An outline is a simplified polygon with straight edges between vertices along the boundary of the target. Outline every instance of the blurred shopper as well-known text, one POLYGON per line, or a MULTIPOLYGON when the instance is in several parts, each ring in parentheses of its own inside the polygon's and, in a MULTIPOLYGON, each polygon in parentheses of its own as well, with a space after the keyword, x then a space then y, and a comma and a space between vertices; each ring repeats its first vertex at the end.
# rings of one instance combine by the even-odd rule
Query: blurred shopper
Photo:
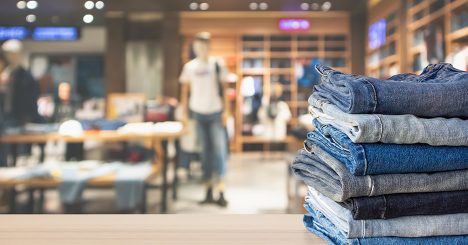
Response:
POLYGON ((201 144, 201 156, 203 171, 203 177, 207 187, 205 200, 200 203, 202 204, 215 203, 223 207, 227 206, 227 202, 224 195, 224 179, 226 172, 227 150, 227 139, 225 131, 223 127, 226 123, 227 113, 223 108, 227 108, 224 94, 223 83, 227 81, 228 72, 222 60, 209 56, 210 42, 211 37, 209 33, 204 32, 197 34, 193 43, 193 50, 196 57, 185 65, 180 76, 180 81, 182 85, 181 96, 181 102, 183 107, 186 111, 186 118, 190 115, 197 121, 197 136, 201 144), (214 190, 219 191, 219 196, 216 201, 213 194, 214 190))

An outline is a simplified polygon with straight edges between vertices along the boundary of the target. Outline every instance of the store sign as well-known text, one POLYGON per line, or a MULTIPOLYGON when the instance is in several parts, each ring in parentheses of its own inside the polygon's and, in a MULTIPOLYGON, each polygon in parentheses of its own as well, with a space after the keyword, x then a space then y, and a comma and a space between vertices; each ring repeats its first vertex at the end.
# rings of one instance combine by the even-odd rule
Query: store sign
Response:
POLYGON ((0 40, 6 40, 13 39, 22 40, 28 37, 29 32, 27 28, 18 26, 12 27, 1 27, 0 25, 0 40))
POLYGON ((370 49, 376 49, 380 47, 385 44, 386 40, 386 19, 382 19, 370 25, 368 31, 368 44, 370 49))
POLYGON ((32 35, 32 39, 38 41, 74 41, 78 39, 79 37, 79 33, 78 28, 74 27, 36 27, 38 28, 34 28, 32 35))
POLYGON ((310 29, 310 23, 308 20, 304 19, 281 19, 279 22, 279 29, 283 31, 305 31, 310 29))

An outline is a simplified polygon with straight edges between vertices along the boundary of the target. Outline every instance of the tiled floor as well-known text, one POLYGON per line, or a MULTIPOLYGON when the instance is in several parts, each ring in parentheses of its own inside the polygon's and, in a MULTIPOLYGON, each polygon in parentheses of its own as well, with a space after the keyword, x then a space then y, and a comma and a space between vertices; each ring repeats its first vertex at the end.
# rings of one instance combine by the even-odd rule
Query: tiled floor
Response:
MULTIPOLYGON (((233 154, 229 162, 228 173, 226 179, 226 197, 229 202, 228 208, 221 208, 215 205, 200 205, 197 203, 203 199, 205 192, 205 187, 196 176, 200 174, 199 164, 195 163, 192 169, 194 177, 191 179, 187 178, 186 170, 180 170, 181 182, 179 189, 179 198, 176 202, 171 200, 169 207, 169 213, 215 213, 238 214, 269 213, 283 213, 290 212, 288 208, 287 186, 288 176, 287 155, 283 154, 276 154, 264 157, 259 153, 248 153, 246 154, 233 154)), ((86 190, 84 196, 87 201, 85 208, 85 213, 115 213, 114 208, 114 192, 110 190, 109 191, 97 190, 86 190)), ((50 213, 62 213, 56 191, 49 191, 47 194, 46 211, 50 213)), ((150 190, 148 197, 148 213, 157 213, 159 210, 160 191, 156 190, 150 190)))

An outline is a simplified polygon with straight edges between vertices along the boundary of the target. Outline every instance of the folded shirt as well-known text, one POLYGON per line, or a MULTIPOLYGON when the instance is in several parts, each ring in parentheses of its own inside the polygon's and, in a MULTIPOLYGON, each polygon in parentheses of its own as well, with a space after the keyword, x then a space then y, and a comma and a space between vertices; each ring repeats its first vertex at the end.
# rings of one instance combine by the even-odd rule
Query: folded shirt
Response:
POLYGON ((348 199, 344 203, 338 203, 352 213, 353 219, 357 220, 374 219, 388 219, 406 216, 427 215, 437 215, 463 213, 468 213, 468 191, 454 191, 450 192, 443 192, 400 194, 383 195, 372 197, 361 197, 348 199))
POLYGON ((343 163, 353 175, 393 174, 402 173, 419 173, 445 171, 468 169, 468 147, 464 146, 431 146, 423 144, 404 145, 375 143, 376 144, 360 144, 354 143, 342 132, 330 125, 323 125, 314 118, 314 123, 316 130, 308 134, 308 141, 318 146, 343 163))
POLYGON ((335 105, 343 111, 347 113, 358 114, 377 114, 400 115, 409 114, 421 117, 455 117, 468 118, 468 72, 455 69, 451 64, 434 64, 425 68, 421 75, 405 74, 397 75, 386 80, 380 80, 373 78, 342 73, 325 66, 319 65, 316 67, 321 76, 321 83, 315 86, 316 93, 322 98, 335 105))
POLYGON ((335 225, 327 219, 324 215, 310 207, 309 205, 305 204, 305 207, 308 211, 303 220, 305 226, 308 230, 324 240, 329 244, 346 245, 379 245, 383 244, 402 245, 437 245, 442 244, 463 245, 468 243, 468 236, 442 236, 420 237, 409 238, 403 237, 386 237, 364 238, 356 238, 348 239, 341 231, 337 229, 335 225))
POLYGON ((468 146, 468 120, 464 120, 457 118, 445 119, 447 118, 435 118, 429 119, 421 118, 411 115, 393 115, 371 114, 353 114, 345 113, 336 106, 323 100, 315 93, 309 98, 311 114, 321 123, 331 125, 344 133, 355 143, 375 143, 377 142, 399 144, 412 144, 421 143, 436 146, 468 146))
POLYGON ((440 192, 451 191, 468 190, 468 170, 427 173, 393 174, 358 176, 352 175, 344 165, 325 151, 314 145, 309 145, 307 150, 301 150, 297 155, 292 165, 292 171, 296 177, 319 191, 323 194, 337 202, 342 202, 352 197, 375 196, 398 193, 440 192))
POLYGON ((312 188, 309 188, 309 193, 306 197, 306 203, 312 208, 320 212, 329 220, 343 233, 346 238, 388 237, 386 236, 405 237, 419 237, 434 236, 457 235, 468 235, 468 213, 440 215, 410 216, 385 220, 381 219, 361 220, 354 220, 350 211, 344 208, 340 205, 312 188))

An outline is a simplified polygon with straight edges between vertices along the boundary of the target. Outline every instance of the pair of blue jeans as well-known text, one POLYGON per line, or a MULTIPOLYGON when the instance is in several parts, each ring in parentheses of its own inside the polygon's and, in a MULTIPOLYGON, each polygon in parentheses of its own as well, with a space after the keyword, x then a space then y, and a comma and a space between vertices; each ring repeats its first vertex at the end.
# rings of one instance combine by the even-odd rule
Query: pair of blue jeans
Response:
POLYGON ((201 146, 201 156, 203 172, 203 179, 206 181, 224 177, 226 172, 227 146, 227 139, 226 134, 221 122, 221 112, 209 114, 203 114, 192 112, 192 117, 197 121, 197 133, 201 146))
POLYGON ((443 236, 421 237, 410 238, 392 237, 357 238, 347 239, 339 229, 321 213, 317 211, 309 204, 305 204, 304 206, 308 212, 304 217, 303 221, 306 229, 323 239, 329 244, 346 245, 379 245, 383 244, 402 245, 437 245, 442 244, 461 245, 468 244, 468 236, 443 236))
POLYGON ((468 72, 463 71, 456 69, 450 64, 434 64, 425 68, 421 75, 405 74, 396 75, 386 80, 380 80, 370 77, 345 74, 322 65, 317 65, 316 68, 321 75, 321 83, 315 87, 315 94, 335 105, 344 112, 354 114, 374 114, 397 115, 409 114, 421 117, 451 117, 468 118, 468 72))
POLYGON ((464 146, 433 146, 422 144, 405 145, 393 144, 361 144, 353 143, 347 135, 330 125, 324 125, 314 118, 313 122, 315 126, 316 130, 308 134, 308 142, 319 147, 344 164, 352 174, 359 176, 367 175, 386 174, 419 173, 424 173, 468 169, 468 147, 464 146))

